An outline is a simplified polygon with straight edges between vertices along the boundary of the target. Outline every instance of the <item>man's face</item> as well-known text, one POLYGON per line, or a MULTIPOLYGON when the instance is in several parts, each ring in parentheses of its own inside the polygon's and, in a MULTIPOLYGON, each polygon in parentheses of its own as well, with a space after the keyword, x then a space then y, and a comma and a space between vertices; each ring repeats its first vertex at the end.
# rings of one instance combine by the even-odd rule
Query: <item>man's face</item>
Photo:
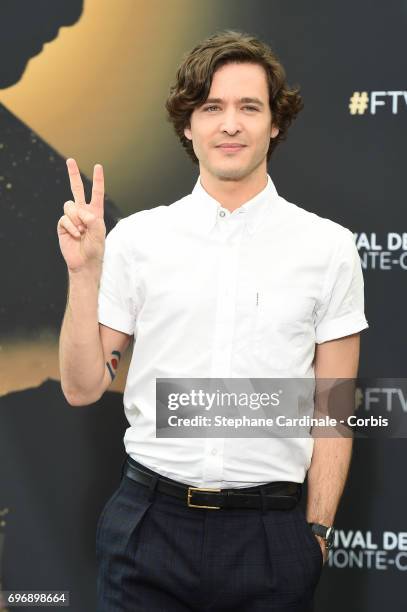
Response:
POLYGON ((257 64, 245 63, 229 63, 218 68, 214 74, 208 98, 202 106, 195 108, 191 116, 190 127, 184 130, 185 136, 192 140, 194 151, 199 161, 201 168, 220 180, 241 180, 263 165, 266 172, 267 162, 266 158, 270 143, 270 138, 278 135, 279 128, 272 126, 266 73, 263 67, 257 64), (225 148, 225 143, 239 145, 243 145, 236 148, 225 148))

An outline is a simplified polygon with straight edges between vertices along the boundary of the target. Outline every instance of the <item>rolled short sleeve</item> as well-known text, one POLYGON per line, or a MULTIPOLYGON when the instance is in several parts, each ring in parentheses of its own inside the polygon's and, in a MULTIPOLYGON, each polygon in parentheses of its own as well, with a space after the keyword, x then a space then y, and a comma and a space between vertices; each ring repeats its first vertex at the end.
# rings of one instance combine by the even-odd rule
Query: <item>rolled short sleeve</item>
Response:
POLYGON ((350 231, 346 229, 334 254, 326 278, 322 301, 316 312, 315 325, 316 342, 320 343, 352 334, 369 327, 364 312, 364 283, 360 259, 353 235, 350 231))
POLYGON ((121 219, 106 237, 102 271, 98 297, 98 321, 107 326, 130 335, 134 333, 137 312, 134 288, 134 258, 129 246, 129 241, 121 219))

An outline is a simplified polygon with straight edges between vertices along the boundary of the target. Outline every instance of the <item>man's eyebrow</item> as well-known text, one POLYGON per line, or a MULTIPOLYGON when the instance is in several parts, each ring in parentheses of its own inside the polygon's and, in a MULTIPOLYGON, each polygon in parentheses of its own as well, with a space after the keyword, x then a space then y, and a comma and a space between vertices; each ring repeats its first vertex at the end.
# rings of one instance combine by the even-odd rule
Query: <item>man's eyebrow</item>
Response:
MULTIPOLYGON (((264 107, 264 103, 259 99, 256 97, 243 97, 238 100, 238 101, 242 103, 254 103, 262 107, 264 107)), ((222 103, 225 101, 221 98, 209 98, 202 104, 215 103, 222 103)))

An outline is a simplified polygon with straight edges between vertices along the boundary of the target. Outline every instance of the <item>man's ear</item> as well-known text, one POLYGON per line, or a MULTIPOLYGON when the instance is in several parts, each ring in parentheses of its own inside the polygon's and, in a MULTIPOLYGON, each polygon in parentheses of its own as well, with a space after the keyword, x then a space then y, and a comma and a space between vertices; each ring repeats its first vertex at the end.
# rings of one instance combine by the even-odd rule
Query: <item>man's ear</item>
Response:
POLYGON ((272 126, 271 135, 271 139, 276 138, 279 133, 279 128, 275 126, 272 126))
POLYGON ((187 139, 192 140, 192 135, 190 127, 190 125, 188 125, 188 126, 184 128, 184 134, 187 139))

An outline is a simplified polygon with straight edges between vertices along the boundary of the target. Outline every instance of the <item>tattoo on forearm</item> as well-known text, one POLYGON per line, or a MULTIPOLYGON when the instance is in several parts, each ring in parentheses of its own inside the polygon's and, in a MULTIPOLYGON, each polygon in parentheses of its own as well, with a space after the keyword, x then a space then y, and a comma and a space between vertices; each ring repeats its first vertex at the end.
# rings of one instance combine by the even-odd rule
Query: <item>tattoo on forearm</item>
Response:
POLYGON ((120 358, 121 358, 121 354, 119 351, 115 350, 116 351, 112 351, 110 361, 106 362, 106 365, 111 377, 113 382, 116 375, 119 362, 120 358))

